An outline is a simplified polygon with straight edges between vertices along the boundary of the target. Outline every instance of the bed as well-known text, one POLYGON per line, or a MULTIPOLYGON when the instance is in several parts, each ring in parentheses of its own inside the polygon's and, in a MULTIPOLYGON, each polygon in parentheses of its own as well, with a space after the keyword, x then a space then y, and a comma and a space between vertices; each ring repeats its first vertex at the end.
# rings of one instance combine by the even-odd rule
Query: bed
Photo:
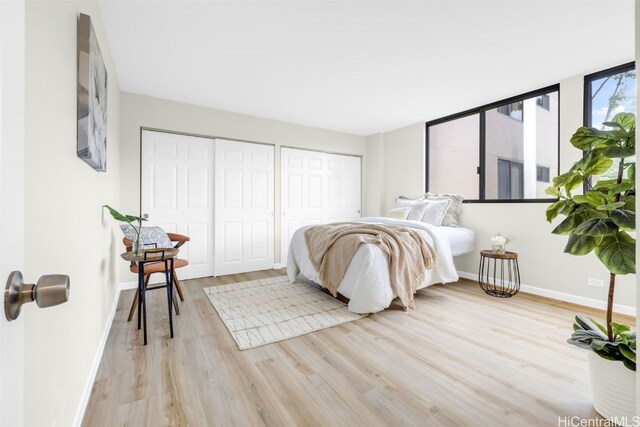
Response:
MULTIPOLYGON (((348 267, 343 279, 338 288, 339 293, 350 300, 348 306, 349 310, 356 313, 374 313, 386 309, 396 296, 391 289, 386 254, 376 245, 363 244, 359 248, 348 267)), ((435 266, 428 270, 422 283, 417 289, 421 289, 436 283, 448 283, 458 281, 458 276, 452 258, 473 251, 475 244, 474 231, 463 228, 443 227, 434 226, 420 221, 401 220, 379 217, 370 217, 357 220, 366 223, 393 224, 416 229, 428 242, 433 244, 437 254, 435 266)), ((295 231, 290 243, 287 265, 287 274, 290 281, 294 282, 299 274, 316 283, 320 282, 319 275, 310 261, 304 235, 307 226, 295 231)))

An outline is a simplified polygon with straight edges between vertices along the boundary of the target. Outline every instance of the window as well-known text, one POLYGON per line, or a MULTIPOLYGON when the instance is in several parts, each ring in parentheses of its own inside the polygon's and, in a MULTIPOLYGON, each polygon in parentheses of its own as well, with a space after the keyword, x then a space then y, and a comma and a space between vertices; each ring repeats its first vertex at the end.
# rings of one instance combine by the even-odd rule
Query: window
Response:
POLYGON ((503 114, 512 118, 519 121, 523 120, 522 112, 523 110, 523 102, 516 102, 510 104, 504 105, 497 108, 497 112, 503 114))
POLYGON ((549 110, 550 108, 550 97, 547 95, 539 95, 536 100, 536 104, 540 107, 546 109, 544 110, 549 110))
MULTIPOLYGON (((585 76, 585 92, 584 96, 585 104, 584 125, 603 130, 610 129, 602 123, 610 121, 618 112, 628 112, 636 114, 636 75, 634 63, 629 63, 585 76)), ((597 177, 592 177, 592 184, 601 179, 615 179, 618 168, 619 159, 614 159, 614 163, 608 171, 597 177)))
POLYGON ((479 114, 472 115, 455 119, 429 127, 429 159, 431 163, 428 174, 429 190, 438 193, 449 193, 453 187, 458 194, 462 194, 466 198, 479 199, 478 174, 477 169, 480 161, 478 148, 479 144, 478 130, 479 126, 479 114), (456 173, 451 173, 454 168, 456 173))
POLYGON ((426 189, 432 192, 461 194, 467 201, 550 201, 549 197, 544 192, 552 178, 558 175, 559 155, 558 135, 559 111, 558 105, 559 85, 542 89, 430 122, 426 124, 426 189))
POLYGON ((550 168, 545 166, 542 166, 538 165, 537 168, 537 181, 540 182, 549 183, 550 181, 550 168))
POLYGON ((522 199, 524 188, 523 163, 515 161, 502 159, 498 159, 498 199, 522 199))

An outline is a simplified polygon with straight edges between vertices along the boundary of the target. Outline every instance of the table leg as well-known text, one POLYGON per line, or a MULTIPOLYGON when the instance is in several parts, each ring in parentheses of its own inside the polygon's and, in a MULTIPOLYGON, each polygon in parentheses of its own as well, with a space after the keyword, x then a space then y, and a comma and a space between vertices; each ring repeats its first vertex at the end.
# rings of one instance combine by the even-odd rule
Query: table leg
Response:
POLYGON ((173 279, 172 275, 173 269, 173 259, 168 259, 170 260, 165 260, 165 274, 167 286, 167 291, 168 311, 170 327, 170 335, 172 339, 174 335, 173 330, 172 318, 173 306, 172 308, 173 300, 173 279))
MULTIPOLYGON (((141 295, 142 297, 142 311, 143 309, 142 317, 143 321, 144 341, 144 345, 147 345, 147 323, 146 300, 146 290, 143 286, 141 295)), ((142 262, 140 263, 140 267, 139 269, 142 275, 143 278, 144 276, 144 263, 142 262)))
POLYGON ((138 306, 138 321, 137 326, 138 330, 141 329, 141 317, 142 313, 141 312, 142 297, 144 282, 144 275, 142 269, 142 267, 139 262, 138 267, 138 287, 137 291, 138 293, 138 297, 136 302, 138 306))

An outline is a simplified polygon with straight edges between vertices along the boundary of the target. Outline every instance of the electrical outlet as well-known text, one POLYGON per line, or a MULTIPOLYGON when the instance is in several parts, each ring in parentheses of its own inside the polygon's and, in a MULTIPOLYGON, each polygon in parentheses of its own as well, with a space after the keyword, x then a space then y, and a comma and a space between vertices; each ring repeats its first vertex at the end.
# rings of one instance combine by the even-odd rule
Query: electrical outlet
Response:
POLYGON ((587 285, 590 286, 602 288, 604 286, 603 284, 603 280, 598 279, 594 278, 588 278, 587 281, 587 285))

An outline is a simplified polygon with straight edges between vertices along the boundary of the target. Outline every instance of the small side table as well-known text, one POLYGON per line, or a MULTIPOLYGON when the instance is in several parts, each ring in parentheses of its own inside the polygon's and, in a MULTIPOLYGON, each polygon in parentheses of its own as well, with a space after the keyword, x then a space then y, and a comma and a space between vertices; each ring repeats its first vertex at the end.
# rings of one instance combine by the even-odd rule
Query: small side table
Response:
POLYGON ((520 289, 520 275, 518 263, 518 254, 514 252, 497 253, 492 250, 482 250, 481 253, 478 280, 480 286, 487 294, 495 297, 506 298, 516 295, 520 289))
POLYGON ((172 318, 173 286, 174 259, 180 251, 175 248, 160 248, 156 249, 147 249, 137 256, 132 252, 127 252, 120 254, 123 259, 130 262, 134 262, 138 264, 138 327, 140 330, 142 321, 144 333, 144 345, 147 345, 146 298, 145 294, 147 290, 151 290, 167 288, 168 310, 170 333, 171 339, 174 336, 172 318), (165 266, 165 272, 166 284, 152 287, 145 287, 144 280, 145 275, 144 270, 145 264, 154 262, 164 262, 165 266))

